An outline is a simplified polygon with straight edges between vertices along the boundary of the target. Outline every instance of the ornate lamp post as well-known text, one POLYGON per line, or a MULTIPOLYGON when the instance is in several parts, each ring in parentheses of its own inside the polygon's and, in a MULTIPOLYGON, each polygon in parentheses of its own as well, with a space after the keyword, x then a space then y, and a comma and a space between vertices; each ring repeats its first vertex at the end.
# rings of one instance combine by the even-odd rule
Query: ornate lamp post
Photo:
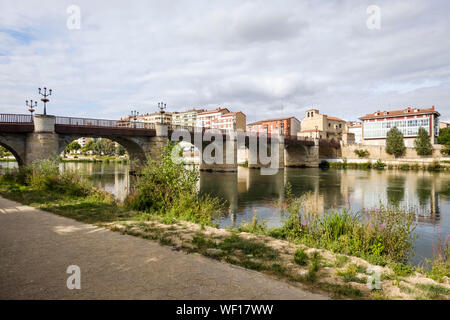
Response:
POLYGON ((134 121, 134 128, 136 128, 136 123, 138 115, 139 117, 139 112, 135 110, 132 110, 131 113, 130 117, 132 117, 134 121))
POLYGON ((34 113, 36 106, 37 108, 37 101, 29 100, 31 101, 26 100, 26 106, 29 107, 28 110, 31 114, 31 118, 33 119, 33 111, 34 113))
POLYGON ((158 107, 160 110, 161 125, 162 124, 164 123, 164 113, 165 113, 164 109, 166 109, 166 104, 162 102, 160 102, 158 103, 158 107))
POLYGON ((41 98, 41 101, 44 102, 44 115, 46 115, 46 103, 50 101, 47 97, 51 95, 52 93, 52 89, 49 89, 49 91, 47 94, 47 89, 45 86, 42 94, 41 89, 42 88, 38 88, 39 94, 43 96, 43 98, 41 98))

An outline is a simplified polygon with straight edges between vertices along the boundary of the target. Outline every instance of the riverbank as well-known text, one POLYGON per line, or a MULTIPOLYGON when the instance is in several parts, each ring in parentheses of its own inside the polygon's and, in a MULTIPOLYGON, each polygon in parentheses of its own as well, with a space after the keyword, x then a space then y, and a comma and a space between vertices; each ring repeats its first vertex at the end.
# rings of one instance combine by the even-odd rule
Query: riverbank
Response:
POLYGON ((375 169, 382 170, 386 169, 391 170, 401 170, 406 171, 410 170, 417 171, 443 171, 445 172, 450 171, 450 160, 444 159, 438 159, 438 160, 430 158, 418 159, 383 159, 383 160, 348 158, 350 159, 342 158, 337 159, 320 159, 319 166, 322 167, 328 167, 338 169, 375 169))
POLYGON ((129 158, 125 156, 90 156, 74 155, 76 156, 60 157, 60 161, 63 162, 69 162, 90 163, 97 163, 101 162, 106 163, 120 163, 125 164, 129 163, 129 158))
POLYGON ((375 266, 362 259, 345 255, 333 253, 327 250, 312 248, 263 235, 215 228, 210 226, 203 226, 171 217, 163 217, 130 210, 114 200, 112 196, 102 192, 97 195, 77 196, 61 193, 40 191, 15 183, 1 183, 0 194, 6 198, 47 211, 83 222, 90 223, 116 231, 156 241, 173 249, 190 253, 198 253, 210 258, 256 270, 289 282, 332 293, 334 298, 391 299, 450 299, 450 283, 446 277, 439 283, 416 271, 375 266), (373 275, 370 270, 378 270, 381 279, 381 290, 370 290, 366 284, 368 278, 373 275), (301 250, 306 254, 300 260, 295 258, 301 250))

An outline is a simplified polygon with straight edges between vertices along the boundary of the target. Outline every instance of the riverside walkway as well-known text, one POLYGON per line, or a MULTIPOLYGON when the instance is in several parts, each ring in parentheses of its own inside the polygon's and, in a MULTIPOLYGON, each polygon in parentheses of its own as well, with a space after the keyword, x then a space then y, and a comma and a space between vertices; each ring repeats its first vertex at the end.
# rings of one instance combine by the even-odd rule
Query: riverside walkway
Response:
POLYGON ((0 299, 329 299, 326 295, 313 293, 272 278, 263 274, 206 258, 199 255, 174 251, 153 241, 122 234, 32 208, 0 197, 0 299), (81 289, 68 289, 66 283, 69 275, 66 271, 69 265, 79 266, 81 271, 81 289))

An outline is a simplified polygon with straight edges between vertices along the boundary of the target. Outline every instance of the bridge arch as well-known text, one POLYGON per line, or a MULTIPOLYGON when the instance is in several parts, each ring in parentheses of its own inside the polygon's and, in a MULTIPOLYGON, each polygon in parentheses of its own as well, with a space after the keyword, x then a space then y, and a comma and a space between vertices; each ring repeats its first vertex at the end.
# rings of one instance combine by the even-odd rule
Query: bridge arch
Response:
POLYGON ((0 145, 12 153, 16 160, 19 166, 22 166, 25 162, 25 142, 23 137, 17 137, 10 135, 6 136, 2 135, 0 135, 0 145))
POLYGON ((134 165, 141 164, 145 163, 147 159, 147 155, 143 147, 145 141, 139 141, 142 140, 138 137, 125 137, 105 135, 106 136, 98 135, 88 135, 84 134, 76 135, 71 134, 69 135, 63 134, 59 134, 58 153, 59 154, 64 151, 64 150, 71 142, 83 137, 92 138, 101 138, 108 139, 112 141, 116 142, 122 146, 128 153, 130 159, 130 163, 134 165))

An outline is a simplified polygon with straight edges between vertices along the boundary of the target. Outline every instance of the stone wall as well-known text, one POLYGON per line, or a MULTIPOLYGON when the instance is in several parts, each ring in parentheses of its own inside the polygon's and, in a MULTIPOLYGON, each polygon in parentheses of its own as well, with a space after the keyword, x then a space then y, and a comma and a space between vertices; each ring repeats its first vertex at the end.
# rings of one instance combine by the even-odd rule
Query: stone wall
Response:
MULTIPOLYGON (((382 160, 389 159, 395 159, 395 157, 386 153, 385 146, 368 145, 360 144, 341 144, 342 154, 342 158, 353 159, 360 158, 353 151, 357 149, 361 149, 369 151, 370 155, 365 159, 375 159, 373 160, 382 159, 382 160)), ((433 145, 433 154, 430 156, 419 156, 414 148, 408 147, 406 149, 404 156, 401 157, 401 159, 418 159, 437 158, 441 158, 445 157, 441 153, 442 145, 433 145)))

